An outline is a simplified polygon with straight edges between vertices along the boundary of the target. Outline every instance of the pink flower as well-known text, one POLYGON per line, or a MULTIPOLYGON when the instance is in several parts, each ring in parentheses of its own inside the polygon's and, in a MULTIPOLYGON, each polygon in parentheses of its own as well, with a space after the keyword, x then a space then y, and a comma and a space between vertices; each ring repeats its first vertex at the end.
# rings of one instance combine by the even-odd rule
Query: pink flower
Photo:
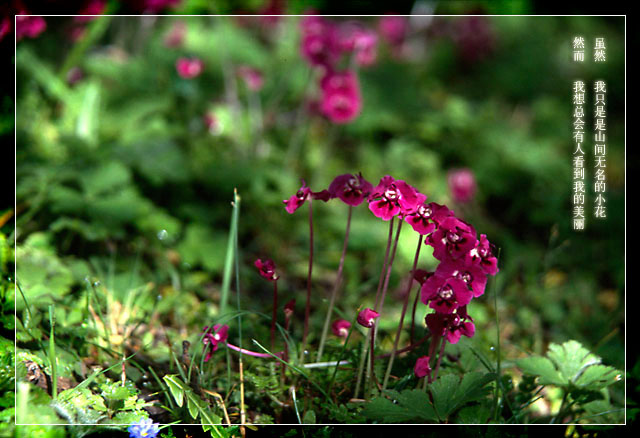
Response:
POLYGON ((465 222, 453 216, 449 216, 444 219, 433 233, 427 237, 427 241, 434 249, 434 257, 441 261, 448 257, 455 259, 465 256, 468 252, 476 246, 476 233, 474 228, 465 222))
POLYGON ((495 35, 490 22, 486 17, 480 16, 466 16, 460 18, 454 23, 453 38, 457 46, 460 57, 465 63, 470 64, 480 61, 488 56, 493 52, 495 45, 495 35))
POLYGON ((210 359, 212 355, 217 349, 219 343, 225 343, 228 337, 228 331, 229 327, 226 325, 215 324, 212 329, 205 325, 204 329, 205 336, 203 339, 203 344, 207 345, 211 345, 204 360, 206 362, 210 359))
POLYGON ((422 204, 418 204, 416 209, 405 217, 405 221, 410 224, 415 231, 422 235, 428 234, 434 231, 439 223, 446 217, 453 215, 453 212, 449 210, 446 206, 442 206, 434 202, 430 203, 423 202, 422 204))
POLYGON ((399 214, 403 217, 414 212, 426 199, 425 195, 421 194, 414 188, 402 180, 396 180, 392 177, 388 175, 381 179, 379 184, 373 190, 369 198, 369 208, 375 216, 387 221, 399 214))
POLYGON ((472 292, 474 297, 479 297, 484 293, 487 282, 487 277, 485 273, 479 265, 462 263, 458 260, 454 261, 449 259, 445 259, 437 267, 435 274, 444 277, 454 277, 463 281, 472 292))
POLYGON ((75 16, 74 21, 78 23, 85 23, 94 20, 96 17, 95 16, 103 14, 106 8, 107 0, 89 0, 82 9, 77 12, 79 16, 75 16))
POLYGON ((336 177, 330 185, 328 190, 332 198, 338 198, 348 205, 355 206, 360 205, 369 195, 373 189, 373 186, 363 178, 361 174, 356 175, 348 174, 344 174, 336 177))
POLYGON ((258 269, 260 275, 264 278, 270 281, 277 281, 279 277, 275 271, 275 264, 272 259, 267 259, 263 261, 261 259, 257 259, 254 263, 255 267, 258 269))
POLYGON ((1 19, 0 24, 0 42, 10 31, 11 33, 12 26, 12 22, 8 16, 6 16, 1 19))
POLYGON ((495 275, 499 272, 497 265, 497 258, 491 253, 491 245, 485 235, 481 234, 476 246, 467 253, 465 257, 465 263, 469 265, 479 266, 487 275, 495 275))
POLYGON ((380 18, 378 25, 378 28, 384 39, 392 46, 399 46, 404 42, 408 29, 408 23, 406 17, 389 15, 380 18))
POLYGON ((321 200, 325 202, 330 199, 330 195, 328 191, 324 190, 320 192, 313 192, 306 186, 306 182, 302 179, 302 185, 300 189, 293 195, 287 200, 283 200, 285 207, 286 211, 291 214, 299 208, 309 199, 314 199, 321 200))
POLYGON ((473 199, 476 189, 476 184, 474 175, 471 170, 464 168, 466 169, 458 169, 450 171, 447 178, 449 189, 455 202, 465 203, 473 199))
POLYGON ((204 63, 200 59, 194 58, 179 58, 176 63, 176 67, 178 74, 182 77, 186 79, 191 79, 196 77, 200 75, 204 67, 204 63))
POLYGON ((471 292, 464 281, 454 276, 449 276, 439 275, 436 269, 436 274, 428 278, 421 287, 421 299, 424 304, 429 304, 429 307, 440 313, 451 314, 459 307, 467 305, 473 297, 473 292, 471 292))
POLYGON ((457 343, 462 335, 469 337, 472 337, 475 333, 475 326, 472 322, 464 321, 467 319, 471 319, 466 312, 466 308, 461 308, 457 313, 449 314, 436 313, 428 314, 425 319, 426 324, 434 336, 446 336, 447 341, 453 344, 457 343))
POLYGON ((348 336, 349 330, 351 326, 351 323, 343 319, 335 320, 332 324, 332 331, 334 335, 345 338, 348 336))
POLYGON ((354 52, 356 62, 361 66, 368 66, 374 64, 377 58, 377 42, 378 38, 375 32, 364 27, 358 22, 349 21, 341 25, 338 30, 340 47, 342 51, 349 52, 354 52))
POLYGON ((334 72, 328 72, 323 78, 321 82, 322 96, 320 106, 321 112, 333 122, 341 124, 350 122, 358 116, 362 107, 362 101, 357 78, 353 72, 348 71, 340 73, 334 72))
MULTIPOLYGON (((38 16, 34 16, 16 15, 16 40, 19 41, 25 37, 35 38, 41 34, 46 28, 46 23, 43 17, 38 16)), ((24 12, 20 12, 18 13, 24 14, 24 12)))
POLYGON ((164 39, 164 43, 166 47, 174 48, 182 46, 186 32, 186 23, 182 21, 176 21, 173 25, 170 30, 167 34, 164 39))
POLYGON ((308 60, 311 65, 316 66, 322 66, 326 68, 332 68, 340 56, 340 48, 335 24, 318 15, 311 15, 304 18, 301 22, 302 33, 301 48, 301 55, 308 60))
POLYGON ((418 379, 430 375, 431 371, 430 362, 430 356, 423 356, 418 358, 415 364, 414 369, 414 373, 418 379))
POLYGON ((245 83, 250 90, 254 91, 258 91, 262 89, 264 80, 262 74, 259 70, 247 66, 243 66, 238 69, 238 73, 245 83))
POLYGON ((361 325, 366 328, 370 328, 374 326, 375 319, 379 317, 379 313, 369 308, 366 308, 360 311, 357 317, 357 322, 361 325))

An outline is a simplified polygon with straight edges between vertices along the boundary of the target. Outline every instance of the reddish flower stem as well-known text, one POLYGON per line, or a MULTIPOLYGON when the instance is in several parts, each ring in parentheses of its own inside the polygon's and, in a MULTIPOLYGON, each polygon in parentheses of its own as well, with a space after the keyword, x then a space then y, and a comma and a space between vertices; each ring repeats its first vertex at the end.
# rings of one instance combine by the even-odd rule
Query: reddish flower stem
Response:
MULTIPOLYGON (((395 257, 398 244, 399 236, 401 231, 402 225, 404 221, 400 220, 397 229, 391 254, 388 264, 384 283, 380 299, 379 308, 378 313, 382 314, 384 302, 388 288, 392 267, 395 257)), ((377 332, 377 324, 379 318, 376 322, 375 328, 377 332)))
POLYGON ((310 199, 309 206, 309 242, 310 248, 308 273, 307 282, 307 292, 305 310, 305 315, 303 335, 302 341, 301 362, 304 362, 304 354, 306 347, 306 343, 309 330, 310 305, 311 293, 311 285, 313 262, 313 249, 314 245, 313 234, 312 203, 310 199))
POLYGON ((278 294, 277 283, 277 279, 273 281, 274 288, 273 295, 273 305, 272 320, 270 333, 271 341, 271 350, 273 351, 275 348, 275 334, 277 314, 277 308, 278 300, 277 296, 278 294))
POLYGON ((346 229, 342 252, 337 273, 337 278, 332 291, 325 321, 318 349, 316 360, 319 361, 322 355, 327 336, 333 310, 338 291, 342 282, 342 277, 344 262, 348 245, 348 242, 350 231, 351 220, 353 207, 349 205, 346 229))
POLYGON ((387 244, 382 268, 380 274, 379 282, 377 288, 376 294, 376 298, 374 310, 378 311, 379 304, 380 294, 383 282, 385 277, 384 274, 385 274, 389 256, 389 253, 391 246, 393 235, 393 225, 395 217, 392 217, 389 224, 389 230, 387 244))
POLYGON ((419 285, 416 294, 413 305, 412 316, 412 318, 410 330, 410 344, 412 344, 414 339, 415 319, 418 301, 421 294, 421 289, 422 285, 419 285))
MULTIPOLYGON (((243 354, 255 357, 266 358, 272 358, 272 356, 266 353, 260 353, 244 349, 228 343, 226 343, 227 347, 228 347, 233 350, 237 351, 243 354)), ((273 354, 279 355, 282 353, 275 353, 273 354)))
MULTIPOLYGON (((426 336, 412 344, 408 345, 408 346, 401 349, 396 352, 397 355, 414 350, 415 349, 421 345, 427 340, 430 338, 430 334, 427 334, 426 336)), ((381 359, 385 358, 390 357, 391 353, 385 353, 380 355, 376 356, 377 359, 381 359)))
POLYGON ((409 301, 411 288, 413 281, 413 277, 419 258, 423 238, 420 234, 411 272, 411 277, 408 283, 399 323, 398 325, 391 355, 389 360, 382 387, 384 392, 386 388, 393 364, 403 326, 405 316, 409 301))
POLYGON ((446 337, 443 336, 440 350, 435 369, 434 370, 430 383, 434 381, 437 377, 437 376, 439 369, 444 353, 444 352, 446 345, 446 341, 447 343, 446 337))

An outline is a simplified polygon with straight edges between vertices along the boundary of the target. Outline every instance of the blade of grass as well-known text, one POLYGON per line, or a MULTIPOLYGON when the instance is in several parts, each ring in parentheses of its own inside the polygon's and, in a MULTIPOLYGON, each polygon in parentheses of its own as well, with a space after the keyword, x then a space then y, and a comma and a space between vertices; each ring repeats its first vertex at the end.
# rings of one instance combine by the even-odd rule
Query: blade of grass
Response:
POLYGON ((55 351, 55 338, 54 334, 55 330, 55 323, 53 305, 50 305, 48 309, 49 311, 50 330, 49 345, 49 359, 51 368, 52 398, 54 402, 57 400, 57 361, 55 351))

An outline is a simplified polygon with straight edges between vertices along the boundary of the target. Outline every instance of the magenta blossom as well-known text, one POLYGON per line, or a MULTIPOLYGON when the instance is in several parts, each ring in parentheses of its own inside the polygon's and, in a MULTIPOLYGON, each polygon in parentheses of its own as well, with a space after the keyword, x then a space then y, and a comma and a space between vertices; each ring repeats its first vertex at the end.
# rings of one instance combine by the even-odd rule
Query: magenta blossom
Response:
POLYGON ((469 265, 479 266, 487 275, 494 275, 498 274, 497 259, 491 252, 491 245, 485 235, 481 234, 479 239, 475 247, 469 251, 465 257, 465 262, 469 265))
POLYGON ((389 15, 380 18, 378 25, 378 28, 384 39, 392 46, 400 46, 405 40, 408 30, 408 22, 406 17, 389 15))
POLYGON ((204 360, 206 362, 210 359, 212 355, 217 349, 219 343, 223 343, 227 341, 229 326, 217 324, 210 328, 206 325, 203 330, 205 335, 202 342, 206 345, 211 345, 204 360))
POLYGON ((415 231, 422 235, 428 234, 434 231, 439 223, 447 217, 453 215, 453 212, 446 207, 433 202, 429 203, 424 202, 420 204, 419 203, 416 209, 405 217, 405 221, 412 226, 415 231))
MULTIPOLYGON (((43 17, 39 16, 34 16, 16 15, 16 40, 19 41, 25 37, 31 38, 35 38, 41 34, 46 28, 46 23, 43 17)), ((18 12, 23 14, 26 12, 18 12)))
POLYGON ((321 66, 327 69, 332 68, 338 60, 340 56, 340 49, 336 26, 333 22, 316 15, 311 15, 304 18, 301 22, 302 34, 301 49, 301 53, 304 58, 308 60, 311 65, 316 66, 321 66))
POLYGON ((423 284, 421 288, 421 299, 424 304, 429 304, 429 307, 440 313, 451 314, 459 307, 467 305, 473 297, 473 292, 468 288, 466 283, 461 279, 454 276, 449 276, 439 275, 436 269, 436 274, 428 278, 423 284))
POLYGON ((238 74, 243 80, 247 86, 251 91, 258 91, 262 89, 264 80, 262 73, 258 70, 247 66, 243 66, 238 69, 238 74))
POLYGON ((449 259, 444 259, 438 266, 435 274, 444 277, 454 277, 463 281, 472 292, 474 297, 479 297, 484 293, 487 282, 487 278, 485 272, 477 265, 460 263, 459 261, 453 261, 449 259))
POLYGON ((373 189, 373 185, 364 179, 361 174, 356 175, 348 174, 344 174, 336 177, 329 186, 328 190, 332 198, 338 198, 348 205, 357 206, 361 204, 369 195, 373 189))
POLYGON ((350 322, 343 319, 335 320, 332 324, 332 331, 334 335, 345 338, 348 336, 349 330, 351 326, 350 322))
POLYGON ((327 189, 320 192, 313 192, 306 186, 306 182, 302 179, 302 187, 292 196, 287 200, 283 200, 285 207, 286 211, 291 214, 299 208, 309 199, 314 199, 321 200, 327 202, 330 198, 330 194, 327 189))
POLYGON ((473 172, 469 169, 458 169, 450 171, 447 178, 450 192, 455 202, 464 203, 471 201, 475 195, 476 189, 476 181, 473 172))
POLYGON ((375 319, 379 317, 379 313, 369 308, 366 308, 359 312, 357 318, 357 322, 361 325, 366 328, 370 328, 374 326, 375 319))
POLYGON ((204 64, 202 60, 195 58, 179 58, 176 63, 176 67, 178 74, 182 77, 186 79, 192 79, 200 75, 204 67, 204 64))
POLYGON ((431 368, 429 363, 431 358, 428 356, 423 356, 418 358, 415 364, 414 369, 414 373, 417 378, 420 378, 431 375, 431 368))
POLYGON ((432 334, 436 336, 445 336, 448 342, 452 344, 456 344, 462 335, 469 337, 472 337, 475 333, 475 325, 466 319, 472 320, 471 319, 466 312, 466 308, 461 308, 459 312, 451 314, 433 313, 426 316, 425 321, 432 334))
POLYGON ((441 261, 448 257, 456 259, 466 255, 471 249, 475 247, 477 242, 475 229, 470 225, 455 217, 451 216, 445 218, 434 232, 428 236, 428 243, 434 247, 434 257, 441 261))
POLYGON ((362 26, 360 23, 350 21, 343 24, 339 27, 339 42, 341 50, 348 52, 354 52, 355 60, 360 66, 368 66, 374 64, 377 58, 377 44, 378 38, 375 32, 362 26))
POLYGON ((277 281, 279 277, 275 270, 275 263, 270 259, 263 260, 258 259, 253 263, 258 270, 260 275, 264 278, 270 281, 277 281))
POLYGON ((353 72, 348 71, 344 72, 330 72, 324 76, 321 82, 322 96, 320 104, 320 109, 323 114, 333 122, 339 124, 351 122, 358 116, 362 108, 362 100, 356 75, 353 72))
POLYGON ((414 212, 416 208, 426 200, 426 196, 420 193, 413 187, 401 180, 396 180, 392 177, 388 175, 381 179, 379 184, 373 190, 369 198, 369 208, 375 216, 387 221, 397 215, 405 216, 414 212))

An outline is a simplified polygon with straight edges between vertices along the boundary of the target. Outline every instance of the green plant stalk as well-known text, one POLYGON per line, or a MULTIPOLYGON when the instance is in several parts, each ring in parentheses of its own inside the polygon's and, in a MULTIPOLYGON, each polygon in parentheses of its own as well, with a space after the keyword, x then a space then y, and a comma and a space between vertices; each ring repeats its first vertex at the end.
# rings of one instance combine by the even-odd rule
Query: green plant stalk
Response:
POLYGON ((383 264, 380 274, 379 281, 376 292, 376 296, 374 310, 378 311, 379 305, 380 294, 385 277, 386 270, 391 246, 393 237, 393 226, 395 218, 396 217, 392 217, 389 223, 389 229, 387 242, 383 264))
POLYGON ((397 330, 392 351, 385 374, 383 382, 382 391, 386 389, 395 357, 396 354, 406 312, 408 306, 413 278, 417 265, 420 253, 423 237, 422 235, 419 235, 417 248, 416 251, 411 272, 411 277, 408 283, 400 319, 397 330))
MULTIPOLYGON (((241 306, 240 293, 241 293, 239 273, 239 259, 238 236, 238 231, 237 226, 239 218, 239 212, 241 199, 236 189, 234 189, 233 213, 232 220, 235 224, 234 243, 236 291, 236 304, 238 315, 238 333, 239 337, 238 344, 241 350, 242 348, 242 329, 241 306)), ((243 363, 242 355, 239 355, 239 368, 240 390, 240 423, 242 427, 246 422, 246 414, 244 400, 244 386, 243 363)))
POLYGON ((346 229, 343 247, 338 269, 336 281, 332 291, 325 321, 320 341, 316 358, 316 361, 320 361, 321 359, 325 344, 337 294, 342 282, 343 269, 349 238, 352 213, 353 207, 349 205, 346 229))
MULTIPOLYGON (((69 70, 80 63, 80 61, 87 49, 97 41, 103 35, 112 19, 114 17, 110 15, 102 15, 96 19, 88 26, 89 28, 87 34, 79 42, 74 45, 72 50, 66 58, 59 73, 59 78, 64 81, 69 70)), ((105 11, 105 14, 110 13, 109 11, 105 11)))
POLYGON ((232 211, 230 228, 223 272, 223 280, 221 289, 220 310, 220 314, 226 314, 227 306, 234 263, 234 254, 235 240, 237 232, 238 219, 234 206, 232 211))
POLYGON ((50 305, 48 309, 49 311, 50 331, 49 346, 49 358, 51 369, 52 396, 54 403, 57 399, 57 361, 55 351, 55 338, 54 334, 55 322, 54 314, 52 305, 50 305))

